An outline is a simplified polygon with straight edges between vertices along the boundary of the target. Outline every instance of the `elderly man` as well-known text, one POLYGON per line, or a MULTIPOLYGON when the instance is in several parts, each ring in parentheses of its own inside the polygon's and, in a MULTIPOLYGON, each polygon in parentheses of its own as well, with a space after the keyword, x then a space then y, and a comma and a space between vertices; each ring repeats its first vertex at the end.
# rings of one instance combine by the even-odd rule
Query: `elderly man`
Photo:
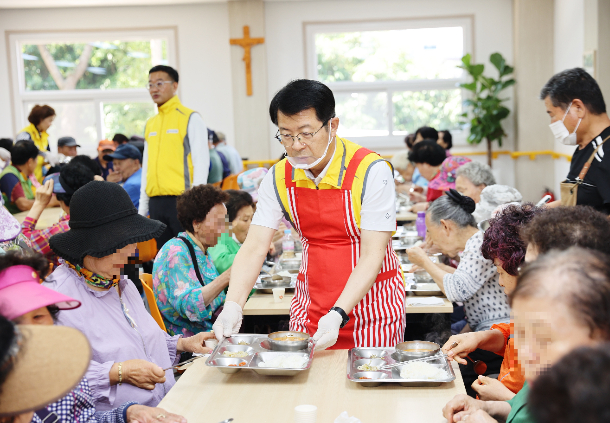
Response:
POLYGON ((142 174, 141 166, 142 156, 140 152, 135 146, 128 144, 120 144, 114 153, 103 156, 105 160, 113 163, 114 168, 114 172, 108 176, 108 181, 113 182, 121 182, 123 187, 130 197, 137 209, 139 205, 142 174), (117 176, 119 180, 110 180, 117 176))
POLYGON ((286 150, 287 157, 276 164, 260 185, 257 207, 247 238, 237 254, 233 266, 240 272, 232 272, 225 307, 214 325, 214 333, 221 339, 239 331, 243 313, 243 307, 256 280, 274 235, 283 217, 290 220, 303 241, 303 263, 297 279, 296 292, 290 307, 290 329, 312 334, 317 349, 396 345, 403 340, 405 325, 405 289, 399 261, 391 246, 391 233, 396 228, 394 179, 391 166, 378 155, 336 135, 340 120, 335 114, 335 100, 332 91, 321 82, 310 80, 297 80, 291 82, 276 94, 270 105, 270 118, 278 128, 277 139, 286 150))
POLYGON ((156 240, 160 249, 163 244, 183 230, 177 217, 176 204, 177 197, 192 186, 207 183, 210 160, 208 148, 208 131, 200 114, 182 105, 177 95, 179 76, 176 70, 169 66, 159 65, 150 69, 148 87, 151 97, 158 107, 158 114, 148 120, 145 129, 145 145, 142 166, 142 179, 139 206, 139 213, 145 216, 150 213, 151 218, 160 221, 166 225, 166 229, 156 240))
POLYGON ((58 154, 62 155, 66 157, 75 157, 77 154, 77 148, 81 147, 72 136, 65 136, 58 139, 58 144, 57 151, 58 149, 58 154))

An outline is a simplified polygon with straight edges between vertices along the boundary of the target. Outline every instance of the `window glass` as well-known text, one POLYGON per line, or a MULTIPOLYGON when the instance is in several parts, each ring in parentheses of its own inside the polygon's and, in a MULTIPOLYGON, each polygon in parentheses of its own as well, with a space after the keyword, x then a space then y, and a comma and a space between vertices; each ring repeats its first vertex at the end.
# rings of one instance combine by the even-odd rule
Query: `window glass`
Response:
POLYGON ((144 88, 147 82, 149 69, 154 65, 167 63, 167 41, 163 39, 141 41, 102 41, 87 43, 50 43, 45 45, 25 44, 21 45, 26 91, 52 90, 109 89, 144 88))
POLYGON ((394 92, 392 99, 394 109, 393 112, 393 118, 394 134, 399 135, 405 135, 409 133, 414 133, 416 129, 422 126, 430 126, 439 129, 454 129, 459 127, 460 115, 462 112, 461 106, 462 98, 460 89, 447 90, 410 91, 394 92))
POLYGON ((442 79, 461 78, 462 70, 456 67, 464 54, 463 35, 463 27, 430 28, 332 33, 321 33, 315 35, 315 43, 318 79, 323 82, 351 81, 356 82, 389 81, 401 81, 421 79, 442 79))
POLYGON ((335 93, 336 109, 336 113, 340 120, 340 124, 338 132, 342 136, 376 136, 389 134, 387 111, 387 92, 376 92, 356 93, 335 93))
POLYGON ((144 130, 146 121, 156 113, 155 106, 152 101, 147 103, 141 102, 116 102, 103 104, 103 129, 105 138, 111 139, 117 133, 121 133, 129 137, 133 135, 144 136, 144 130))

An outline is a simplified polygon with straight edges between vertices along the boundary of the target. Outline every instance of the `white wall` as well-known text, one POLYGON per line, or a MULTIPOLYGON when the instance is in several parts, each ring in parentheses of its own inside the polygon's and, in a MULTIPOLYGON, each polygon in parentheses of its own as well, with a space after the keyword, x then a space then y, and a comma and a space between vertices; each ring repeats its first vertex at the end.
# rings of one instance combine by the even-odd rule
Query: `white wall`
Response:
MULTIPOLYGON (((554 72, 557 73, 567 69, 583 66, 583 57, 585 50, 585 0, 555 0, 554 5, 554 72)), ((554 194, 559 195, 559 183, 564 180, 568 173, 570 166, 570 162, 562 158, 554 161, 555 179, 554 194)), ((554 147, 555 151, 572 155, 576 147, 571 146, 567 146, 555 141, 554 147)))
POLYGON ((230 143, 234 138, 234 128, 227 3, 210 3, 210 4, 133 7, 119 7, 0 10, 0 136, 12 137, 28 122, 19 122, 17 128, 14 127, 12 113, 13 105, 8 88, 10 83, 7 59, 6 31, 100 30, 111 29, 127 30, 132 29, 177 26, 178 69, 180 76, 180 97, 185 106, 197 110, 202 116, 207 126, 225 133, 230 143))
MULTIPOLYGON (((470 15, 474 15, 474 61, 487 63, 491 53, 500 52, 510 65, 513 56, 512 0, 419 0, 399 1, 395 0, 355 1, 328 0, 317 1, 266 2, 266 29, 269 89, 269 99, 290 80, 306 76, 304 33, 304 22, 329 22, 403 19, 428 17, 432 18, 470 15)), ((499 160, 493 165, 497 166, 500 180, 508 184, 514 183, 514 170, 511 160, 499 160)), ((509 136, 505 140, 502 149, 513 150, 513 120, 509 118, 504 126, 509 136)), ((455 148, 463 151, 484 150, 484 145, 477 148, 470 146, 455 148)), ((513 104, 512 99, 507 104, 512 110, 513 104)), ((282 149, 278 146, 276 151, 278 157, 282 149)), ((393 152, 380 150, 379 153, 388 154, 393 152)), ((512 97, 512 90, 507 90, 507 95, 512 97)), ((274 126, 270 132, 275 133, 274 126)))

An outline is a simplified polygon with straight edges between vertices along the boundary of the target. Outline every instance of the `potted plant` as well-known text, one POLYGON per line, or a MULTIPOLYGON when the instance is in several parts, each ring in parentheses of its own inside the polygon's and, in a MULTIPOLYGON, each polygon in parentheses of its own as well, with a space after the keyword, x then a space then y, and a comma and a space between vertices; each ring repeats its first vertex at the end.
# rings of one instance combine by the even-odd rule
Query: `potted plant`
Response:
POLYGON ((483 75, 485 68, 485 64, 472 64, 470 53, 462 57, 462 64, 458 66, 466 71, 472 78, 472 82, 459 84, 459 86, 471 92, 473 96, 463 102, 468 111, 462 114, 462 118, 470 118, 470 133, 466 141, 471 144, 479 144, 485 139, 487 143, 487 150, 488 164, 492 167, 492 141, 498 141, 499 146, 502 146, 502 139, 506 134, 502 126, 502 121, 509 115, 510 110, 502 104, 508 99, 500 97, 500 93, 517 82, 509 76, 513 73, 514 68, 506 64, 505 60, 500 53, 493 53, 490 57, 490 61, 498 71, 499 75, 498 79, 491 78, 483 75))

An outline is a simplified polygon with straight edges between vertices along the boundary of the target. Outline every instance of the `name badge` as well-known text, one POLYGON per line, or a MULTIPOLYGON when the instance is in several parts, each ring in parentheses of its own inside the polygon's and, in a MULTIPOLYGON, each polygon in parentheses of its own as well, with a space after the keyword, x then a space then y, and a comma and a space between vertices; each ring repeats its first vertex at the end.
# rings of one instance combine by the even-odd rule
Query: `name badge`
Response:
POLYGON ((149 136, 156 136, 157 134, 157 132, 153 132, 149 133, 149 136))
POLYGON ((169 134, 175 134, 179 133, 179 130, 177 129, 168 129, 166 133, 169 134))

